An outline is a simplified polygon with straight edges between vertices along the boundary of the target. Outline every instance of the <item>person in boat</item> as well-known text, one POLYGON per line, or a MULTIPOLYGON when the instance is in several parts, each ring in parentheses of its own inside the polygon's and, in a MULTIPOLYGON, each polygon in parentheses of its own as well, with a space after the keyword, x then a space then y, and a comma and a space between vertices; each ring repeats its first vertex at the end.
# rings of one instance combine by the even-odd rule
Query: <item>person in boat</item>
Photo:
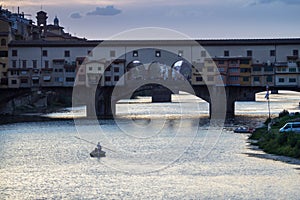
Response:
POLYGON ((101 151, 102 150, 102 146, 101 145, 99 141, 97 145, 98 151, 101 151))

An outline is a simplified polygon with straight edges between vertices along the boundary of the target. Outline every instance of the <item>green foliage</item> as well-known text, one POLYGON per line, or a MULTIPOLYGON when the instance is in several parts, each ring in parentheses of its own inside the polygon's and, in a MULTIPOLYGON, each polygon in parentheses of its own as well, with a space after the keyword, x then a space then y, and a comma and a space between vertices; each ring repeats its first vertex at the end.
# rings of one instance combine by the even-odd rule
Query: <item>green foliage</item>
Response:
POLYGON ((249 137, 249 139, 256 140, 258 140, 258 146, 264 150, 265 152, 279 155, 283 155, 293 157, 300 159, 300 134, 295 133, 291 132, 283 133, 279 133, 279 129, 286 123, 290 121, 297 120, 299 120, 299 114, 295 114, 294 116, 289 116, 288 111, 283 110, 281 115, 281 117, 273 119, 272 122, 271 130, 268 134, 267 128, 266 126, 261 128, 256 129, 254 133, 249 137))
POLYGON ((283 111, 279 113, 279 118, 289 115, 289 111, 285 110, 283 110, 283 111))

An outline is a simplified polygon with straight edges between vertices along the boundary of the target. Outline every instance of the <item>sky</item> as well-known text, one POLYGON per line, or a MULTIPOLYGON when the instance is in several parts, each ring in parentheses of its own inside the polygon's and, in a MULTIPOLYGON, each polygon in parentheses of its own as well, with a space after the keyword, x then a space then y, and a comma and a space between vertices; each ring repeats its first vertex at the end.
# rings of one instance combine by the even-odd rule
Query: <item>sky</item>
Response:
POLYGON ((90 0, 0 0, 0 4, 5 8, 17 12, 17 7, 20 6, 20 11, 25 13, 27 17, 36 21, 36 13, 42 9, 48 13, 48 23, 53 24, 53 19, 57 16, 60 21, 60 25, 65 27, 65 31, 77 36, 93 40, 96 39, 107 39, 114 35, 136 28, 151 27, 159 27, 174 30, 184 34, 193 39, 203 39, 268 38, 283 38, 300 37, 300 28, 299 24, 300 14, 300 0, 168 0, 90 0))

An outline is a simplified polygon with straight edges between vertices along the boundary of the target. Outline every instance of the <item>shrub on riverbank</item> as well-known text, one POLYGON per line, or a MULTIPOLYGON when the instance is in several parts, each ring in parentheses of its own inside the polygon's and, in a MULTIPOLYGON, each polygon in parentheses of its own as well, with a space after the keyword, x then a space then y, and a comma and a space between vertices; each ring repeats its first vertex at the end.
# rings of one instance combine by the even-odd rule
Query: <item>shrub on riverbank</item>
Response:
POLYGON ((279 133, 279 129, 286 123, 290 121, 300 121, 300 117, 299 113, 292 116, 288 115, 280 115, 280 117, 273 119, 272 122, 273 122, 269 133, 266 126, 261 128, 256 129, 256 131, 248 138, 254 140, 258 140, 258 146, 266 152, 269 153, 288 156, 300 159, 300 134, 298 133, 289 132, 285 133, 279 133))

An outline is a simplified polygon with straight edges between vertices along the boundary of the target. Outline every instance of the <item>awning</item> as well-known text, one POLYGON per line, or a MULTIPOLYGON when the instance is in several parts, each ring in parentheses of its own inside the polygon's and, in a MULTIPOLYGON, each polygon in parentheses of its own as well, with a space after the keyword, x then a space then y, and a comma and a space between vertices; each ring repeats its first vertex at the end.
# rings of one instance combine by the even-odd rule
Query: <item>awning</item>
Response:
POLYGON ((45 81, 50 81, 51 80, 51 76, 44 76, 43 79, 45 81))

